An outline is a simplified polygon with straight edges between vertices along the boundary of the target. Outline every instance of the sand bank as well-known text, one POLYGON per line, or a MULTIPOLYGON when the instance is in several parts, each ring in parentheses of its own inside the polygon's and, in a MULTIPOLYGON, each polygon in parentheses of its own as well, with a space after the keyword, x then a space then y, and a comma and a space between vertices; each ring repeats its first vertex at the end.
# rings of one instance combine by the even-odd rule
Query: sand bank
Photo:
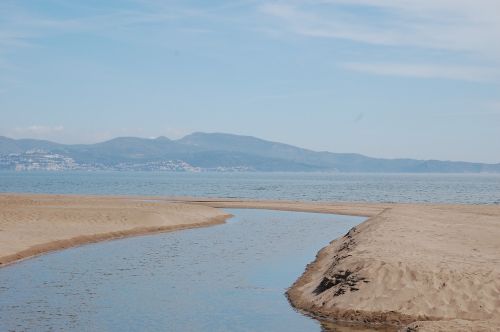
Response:
POLYGON ((325 318, 368 324, 390 324, 402 327, 406 331, 498 331, 500 326, 500 206, 342 203, 311 203, 295 202, 222 200, 190 198, 92 197, 33 195, 0 195, 0 262, 7 263, 49 250, 124 236, 208 225, 222 222, 228 216, 218 208, 255 208, 330 213, 365 216, 370 218, 319 252, 316 259, 287 293, 292 304, 307 313, 325 318))
POLYGON ((112 197, 91 197, 63 195, 0 195, 0 266, 46 252, 75 246, 83 244, 125 237, 190 228, 206 226, 222 223, 229 216, 222 210, 200 205, 177 203, 172 203, 136 198, 112 197))
POLYGON ((415 323, 406 329, 412 331, 499 331, 500 324, 500 207, 416 206, 394 206, 371 218, 322 250, 303 275, 288 292, 290 300, 296 307, 319 316, 324 316, 341 320, 375 324, 391 324, 402 326, 417 321, 428 321, 415 323))

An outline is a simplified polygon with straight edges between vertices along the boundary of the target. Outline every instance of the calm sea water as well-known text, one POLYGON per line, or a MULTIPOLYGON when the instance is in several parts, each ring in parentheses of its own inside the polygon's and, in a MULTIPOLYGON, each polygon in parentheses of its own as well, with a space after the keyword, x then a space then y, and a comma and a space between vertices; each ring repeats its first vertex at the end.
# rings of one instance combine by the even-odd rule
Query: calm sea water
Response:
POLYGON ((352 174, 316 173, 176 173, 124 172, 0 172, 0 192, 51 193, 137 195, 154 195, 245 198, 256 199, 276 199, 318 201, 357 201, 380 202, 430 202, 479 204, 477 203, 500 204, 500 175, 479 174, 475 175, 449 174, 352 174))
POLYGON ((307 263, 313 260, 318 250, 365 218, 306 213, 235 209, 227 211, 236 216, 224 225, 113 241, 79 247, 45 255, 0 269, 0 331, 243 331, 321 331, 321 323, 294 311, 283 293, 302 273, 307 263))

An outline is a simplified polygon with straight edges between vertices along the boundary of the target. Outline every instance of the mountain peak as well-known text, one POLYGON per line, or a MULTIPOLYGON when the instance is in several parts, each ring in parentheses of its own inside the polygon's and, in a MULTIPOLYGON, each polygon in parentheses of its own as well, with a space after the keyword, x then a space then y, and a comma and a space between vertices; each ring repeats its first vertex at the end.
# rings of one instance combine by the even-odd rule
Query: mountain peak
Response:
POLYGON ((159 136, 157 137, 153 140, 160 141, 166 141, 170 142, 172 140, 170 139, 165 136, 159 136))

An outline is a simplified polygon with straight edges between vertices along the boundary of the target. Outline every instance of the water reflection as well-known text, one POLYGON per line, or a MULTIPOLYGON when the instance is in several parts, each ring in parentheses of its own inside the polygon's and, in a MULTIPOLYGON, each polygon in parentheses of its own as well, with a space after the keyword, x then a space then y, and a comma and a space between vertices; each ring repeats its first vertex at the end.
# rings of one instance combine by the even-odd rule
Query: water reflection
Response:
POLYGON ((133 331, 321 331, 365 331, 317 321, 298 313, 288 304, 284 292, 298 277, 320 248, 363 220, 363 218, 320 214, 258 210, 227 210, 236 216, 225 225, 119 240, 71 249, 43 256, 0 269, 0 331, 44 330, 133 331))

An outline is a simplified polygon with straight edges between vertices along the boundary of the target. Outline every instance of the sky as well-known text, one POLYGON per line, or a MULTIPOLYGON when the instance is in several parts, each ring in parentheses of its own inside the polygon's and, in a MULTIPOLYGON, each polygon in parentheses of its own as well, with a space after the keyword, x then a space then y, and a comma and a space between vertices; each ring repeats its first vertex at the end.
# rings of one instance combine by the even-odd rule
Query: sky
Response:
POLYGON ((164 136, 175 139, 195 131, 243 134, 317 150, 360 153, 374 157, 458 160, 500 163, 500 0, 291 0, 287 1, 245 0, 222 1, 164 0, 1 0, 0 5, 0 135, 16 138, 42 138, 64 143, 92 143, 119 136, 157 137, 164 136))

